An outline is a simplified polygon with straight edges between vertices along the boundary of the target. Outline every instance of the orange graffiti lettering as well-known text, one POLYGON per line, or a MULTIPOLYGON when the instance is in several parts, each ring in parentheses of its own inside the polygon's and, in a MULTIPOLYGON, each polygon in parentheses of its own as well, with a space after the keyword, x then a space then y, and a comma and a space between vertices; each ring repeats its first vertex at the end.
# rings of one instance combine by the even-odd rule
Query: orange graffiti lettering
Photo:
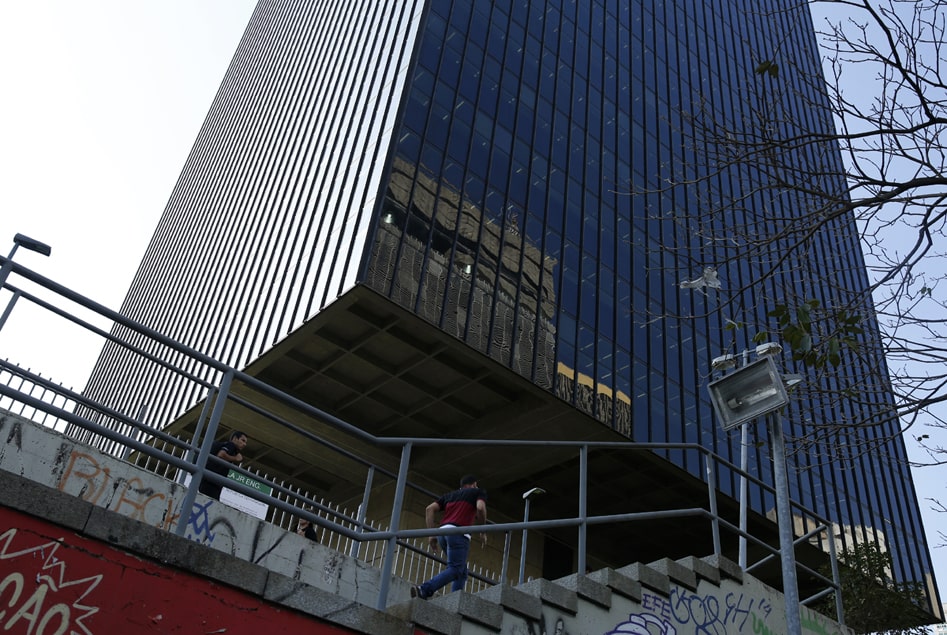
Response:
POLYGON ((115 512, 124 513, 121 507, 126 504, 132 507, 132 511, 129 515, 130 518, 145 522, 145 514, 146 509, 150 502, 156 499, 163 500, 167 497, 160 493, 141 498, 134 499, 126 495, 135 492, 137 487, 139 492, 145 488, 140 478, 135 477, 127 481, 127 485, 123 490, 115 507, 115 512))
POLYGON ((99 498, 105 489, 110 476, 109 468, 102 468, 92 456, 74 450, 71 454, 70 461, 59 484, 59 490, 64 491, 68 481, 74 478, 85 482, 87 486, 80 491, 80 497, 84 500, 97 504, 99 498), (96 483, 99 477, 103 477, 101 484, 96 483), (76 464, 83 461, 86 463, 81 467, 76 464))

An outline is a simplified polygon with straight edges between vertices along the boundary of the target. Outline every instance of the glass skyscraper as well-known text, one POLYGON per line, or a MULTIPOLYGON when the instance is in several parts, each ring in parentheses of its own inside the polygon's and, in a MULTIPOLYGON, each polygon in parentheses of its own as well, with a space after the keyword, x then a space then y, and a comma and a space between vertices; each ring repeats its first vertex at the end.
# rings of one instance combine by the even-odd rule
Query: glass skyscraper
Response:
MULTIPOLYGON (((811 78, 822 72, 808 9, 772 0, 723 0, 691 3, 656 0, 260 0, 124 302, 122 313, 232 366, 244 368, 357 424, 391 415, 393 433, 445 419, 443 435, 464 435, 448 427, 451 399, 477 401, 464 386, 437 393, 443 415, 430 415, 428 406, 394 403, 405 391, 354 412, 329 389, 368 375, 409 376, 363 354, 345 379, 331 375, 327 341, 357 357, 357 346, 344 335, 351 298, 375 297, 394 313, 417 317, 410 330, 380 327, 402 346, 416 336, 438 338, 443 351, 461 350, 501 369, 495 383, 520 384, 581 415, 589 429, 604 428, 636 441, 698 443, 739 464, 740 443, 715 423, 706 388, 711 358, 734 348, 728 323, 767 324, 768 302, 788 287, 830 304, 868 287, 854 220, 841 219, 813 239, 805 255, 778 262, 779 243, 762 249, 759 262, 721 264, 724 251, 699 230, 727 231, 719 220, 700 219, 709 193, 744 202, 733 210, 733 223, 776 222, 806 202, 792 191, 776 195, 756 186, 764 174, 745 167, 711 172, 701 127, 713 121, 749 127, 762 98, 756 64, 779 49, 786 89, 776 97, 795 117, 778 125, 828 131, 832 118, 811 78), (726 289, 743 289, 743 300, 715 312, 717 292, 679 286, 715 264, 726 289), (776 263, 778 274, 757 285, 755 278, 766 262, 776 263), (815 270, 833 285, 806 287, 815 270), (322 385, 307 396, 305 372, 322 385), (306 350, 317 331, 324 346, 306 350)), ((933 582, 930 558, 896 420, 860 431, 874 449, 857 453, 838 441, 816 441, 791 456, 791 497, 835 522, 848 541, 874 540, 893 554, 895 579, 933 582)), ((163 367, 108 344, 93 371, 85 394, 129 415, 146 403, 148 424, 163 428, 205 396, 163 367)), ((869 398, 838 402, 813 394, 794 403, 785 425, 787 434, 804 439, 809 425, 874 415, 892 402, 874 371, 886 368, 880 352, 871 363, 852 359, 840 372, 859 380, 869 398)), ((825 161, 837 172, 842 158, 833 150, 800 150, 792 161, 814 175, 825 161)), ((660 456, 699 479, 702 468, 689 453, 666 451, 660 456)), ((750 471, 769 480, 765 444, 750 446, 750 471)), ((772 500, 758 493, 749 502, 760 515, 772 509, 772 500)), ((735 496, 734 479, 718 474, 720 491, 735 496)), ((866 346, 876 346, 877 325, 868 324, 866 346)), ((738 330, 736 350, 751 345, 738 330)), ((488 425, 492 413, 485 406, 478 419, 488 425)), ((364 403, 370 382, 352 398, 364 403)))

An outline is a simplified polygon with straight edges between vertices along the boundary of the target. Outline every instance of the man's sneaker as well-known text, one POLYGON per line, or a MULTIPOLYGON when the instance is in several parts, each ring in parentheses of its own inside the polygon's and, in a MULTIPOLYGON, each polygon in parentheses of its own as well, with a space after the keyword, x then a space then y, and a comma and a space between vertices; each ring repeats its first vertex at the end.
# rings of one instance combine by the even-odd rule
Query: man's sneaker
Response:
POLYGON ((420 586, 412 586, 410 590, 411 597, 414 598, 426 599, 423 594, 420 586))

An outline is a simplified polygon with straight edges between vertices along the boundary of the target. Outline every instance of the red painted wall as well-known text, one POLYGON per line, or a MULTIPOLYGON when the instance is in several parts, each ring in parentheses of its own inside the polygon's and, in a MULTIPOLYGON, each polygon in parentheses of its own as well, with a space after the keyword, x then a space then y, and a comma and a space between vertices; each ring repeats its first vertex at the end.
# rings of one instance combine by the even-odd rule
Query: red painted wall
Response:
POLYGON ((217 584, 200 577, 137 558, 101 542, 84 538, 70 531, 33 517, 0 506, 0 635, 141 635, 149 634, 202 635, 274 635, 284 633, 301 633, 321 635, 348 635, 356 632, 321 622, 316 618, 268 603, 250 594, 217 584))

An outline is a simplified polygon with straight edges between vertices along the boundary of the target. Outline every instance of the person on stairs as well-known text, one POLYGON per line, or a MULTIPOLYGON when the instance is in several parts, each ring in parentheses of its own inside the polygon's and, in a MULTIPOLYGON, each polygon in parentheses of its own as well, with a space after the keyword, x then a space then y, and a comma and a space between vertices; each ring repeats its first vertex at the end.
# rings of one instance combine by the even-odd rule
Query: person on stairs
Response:
MULTIPOLYGON (((425 516, 427 527, 434 529, 438 513, 442 513, 439 527, 465 527, 477 524, 485 524, 487 519, 486 490, 480 488, 476 476, 466 475, 460 480, 460 488, 444 495, 426 507, 425 516)), ((451 582, 451 592, 463 589, 467 578, 467 562, 471 534, 453 534, 445 536, 433 536, 429 538, 432 549, 436 552, 438 548, 446 552, 448 565, 443 571, 423 584, 411 588, 411 596, 415 598, 427 599, 451 582)), ((481 532, 480 537, 483 545, 486 545, 486 534, 481 532)))

